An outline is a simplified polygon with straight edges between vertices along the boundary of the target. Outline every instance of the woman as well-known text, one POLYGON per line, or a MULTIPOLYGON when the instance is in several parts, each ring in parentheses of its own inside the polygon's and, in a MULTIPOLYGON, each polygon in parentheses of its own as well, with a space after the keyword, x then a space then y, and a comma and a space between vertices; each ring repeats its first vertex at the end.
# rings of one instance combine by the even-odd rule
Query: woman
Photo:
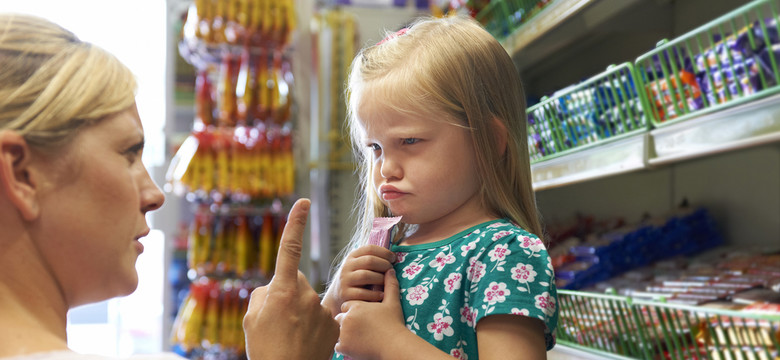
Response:
MULTIPOLYGON (((132 293, 138 284, 135 262, 144 249, 139 240, 150 232, 144 214, 160 208, 165 198, 150 177, 141 160, 144 142, 143 130, 134 100, 135 82, 131 72, 109 53, 79 39, 70 32, 46 20, 29 16, 0 14, 0 230, 0 357, 47 359, 86 358, 67 349, 66 316, 69 308, 132 293)), ((287 340, 290 358, 311 358, 323 349, 329 354, 338 336, 338 326, 310 295, 312 289, 291 275, 257 292, 267 296, 253 298, 251 313, 245 321, 250 356, 255 359, 277 358, 280 343, 287 340), (296 329, 290 318, 307 319, 308 328, 296 329), (275 294, 281 294, 287 304, 274 303, 275 294), (263 333, 270 326, 282 330, 271 334, 263 333), (266 319, 274 324, 262 323, 266 319)), ((292 215, 296 219, 284 233, 284 248, 299 248, 307 209, 297 206, 292 215)), ((299 258, 294 257, 280 261, 293 271, 299 258)), ((175 354, 160 354, 145 358, 169 359, 178 358, 175 354)))

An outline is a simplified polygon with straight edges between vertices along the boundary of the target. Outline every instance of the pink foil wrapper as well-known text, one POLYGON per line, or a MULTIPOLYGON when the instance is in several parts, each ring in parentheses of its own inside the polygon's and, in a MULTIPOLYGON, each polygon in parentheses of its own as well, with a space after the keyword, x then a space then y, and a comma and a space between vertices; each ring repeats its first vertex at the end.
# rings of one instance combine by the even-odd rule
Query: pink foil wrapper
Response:
MULTIPOLYGON (((393 227, 402 219, 401 215, 396 217, 383 217, 375 218, 373 222, 372 229, 369 235, 368 243, 374 245, 380 246, 389 249, 390 247, 393 227)), ((383 291, 383 286, 379 285, 371 285, 370 289, 377 291, 383 291)))
POLYGON ((402 219, 401 215, 396 217, 380 217, 374 219, 372 229, 369 235, 368 243, 374 245, 380 246, 389 249, 391 240, 392 230, 395 225, 402 219))

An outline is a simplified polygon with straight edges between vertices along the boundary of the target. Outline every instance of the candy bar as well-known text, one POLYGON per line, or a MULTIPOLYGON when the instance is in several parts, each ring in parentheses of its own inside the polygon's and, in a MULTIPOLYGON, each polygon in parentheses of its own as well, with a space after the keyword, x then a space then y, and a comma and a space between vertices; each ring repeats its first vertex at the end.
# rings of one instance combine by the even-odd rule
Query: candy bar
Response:
POLYGON ((368 244, 380 246, 389 249, 391 241, 393 227, 402 219, 401 215, 396 217, 381 217, 373 219, 373 225, 369 235, 368 244))

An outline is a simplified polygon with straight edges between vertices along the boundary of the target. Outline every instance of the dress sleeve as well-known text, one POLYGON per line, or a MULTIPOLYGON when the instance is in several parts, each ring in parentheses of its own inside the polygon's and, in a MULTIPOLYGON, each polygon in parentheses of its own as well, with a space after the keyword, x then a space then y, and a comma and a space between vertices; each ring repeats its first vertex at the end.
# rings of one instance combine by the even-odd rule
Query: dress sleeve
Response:
POLYGON ((555 343, 554 335, 558 319, 558 302, 553 270, 549 256, 543 242, 536 236, 518 228, 514 227, 509 229, 500 229, 485 232, 485 236, 481 241, 482 251, 469 260, 467 275, 469 281, 468 294, 468 303, 473 315, 475 329, 478 321, 487 316, 498 314, 512 314, 540 319, 545 323, 545 336, 547 350, 551 349, 555 343))

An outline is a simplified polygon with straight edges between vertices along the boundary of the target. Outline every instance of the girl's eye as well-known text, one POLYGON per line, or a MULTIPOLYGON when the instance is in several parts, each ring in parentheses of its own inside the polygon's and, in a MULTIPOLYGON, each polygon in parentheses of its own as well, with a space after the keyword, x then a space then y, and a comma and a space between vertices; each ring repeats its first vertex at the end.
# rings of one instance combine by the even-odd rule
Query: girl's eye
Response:
POLYGON ((416 138, 405 138, 402 140, 403 144, 408 145, 414 144, 420 141, 420 139, 416 138))
POLYGON ((371 150, 376 152, 381 150, 381 147, 377 144, 375 143, 371 143, 373 144, 369 144, 368 146, 371 150))

